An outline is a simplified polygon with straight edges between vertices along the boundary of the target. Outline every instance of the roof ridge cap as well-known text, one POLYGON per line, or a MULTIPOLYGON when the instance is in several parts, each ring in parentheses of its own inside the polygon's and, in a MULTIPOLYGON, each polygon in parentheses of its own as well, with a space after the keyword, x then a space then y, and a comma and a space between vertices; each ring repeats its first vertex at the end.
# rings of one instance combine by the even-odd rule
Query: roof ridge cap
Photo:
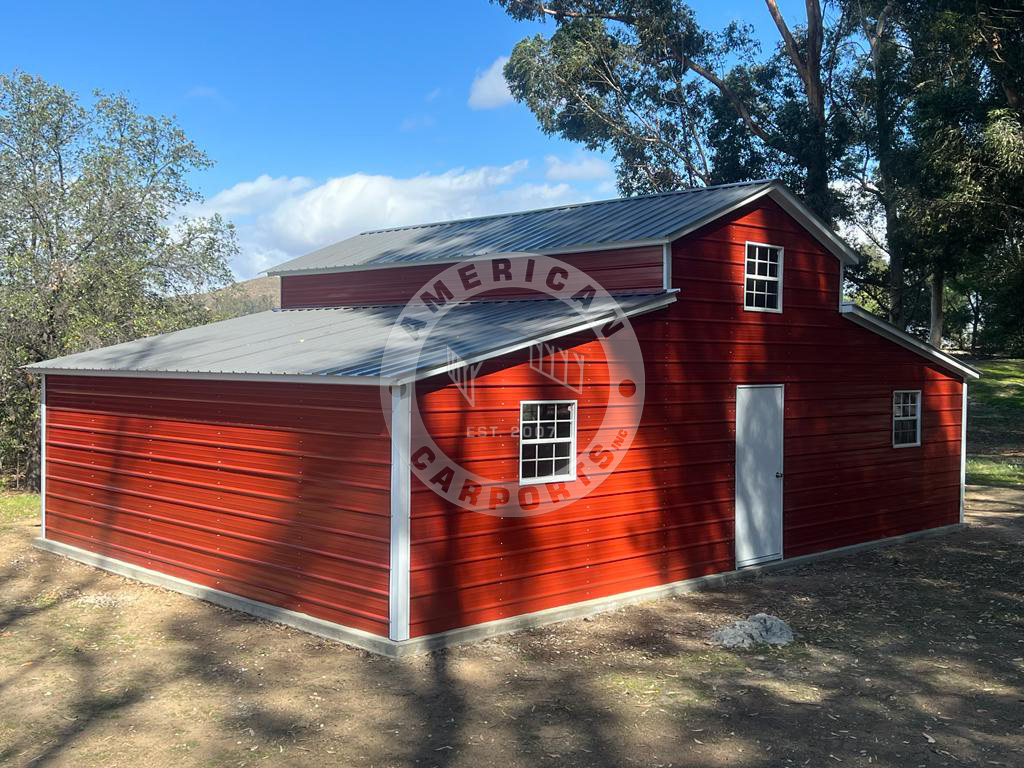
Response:
POLYGON ((355 237, 381 233, 422 229, 447 225, 514 217, 545 212, 663 197, 698 193, 713 190, 744 186, 754 186, 778 183, 779 179, 767 178, 753 180, 687 188, 643 195, 609 198, 523 210, 414 224, 380 228, 359 232, 355 237))

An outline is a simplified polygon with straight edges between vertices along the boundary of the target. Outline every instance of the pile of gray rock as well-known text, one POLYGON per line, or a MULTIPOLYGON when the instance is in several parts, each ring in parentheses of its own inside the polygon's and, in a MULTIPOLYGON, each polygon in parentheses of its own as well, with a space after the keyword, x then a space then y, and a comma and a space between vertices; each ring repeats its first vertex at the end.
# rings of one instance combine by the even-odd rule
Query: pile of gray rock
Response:
POLYGON ((794 635, 790 627, 778 617, 763 613, 758 613, 715 631, 709 639, 712 644, 726 648, 749 648, 762 644, 784 646, 794 641, 794 635))

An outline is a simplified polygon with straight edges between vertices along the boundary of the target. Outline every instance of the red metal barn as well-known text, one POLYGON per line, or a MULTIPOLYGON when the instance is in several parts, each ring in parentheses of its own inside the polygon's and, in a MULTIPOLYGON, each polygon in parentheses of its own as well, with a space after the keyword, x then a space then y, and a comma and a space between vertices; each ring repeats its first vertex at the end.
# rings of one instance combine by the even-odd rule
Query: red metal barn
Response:
POLYGON ((967 379, 976 371, 841 300, 842 271, 856 255, 777 182, 756 182, 366 233, 279 266, 283 308, 31 365, 43 378, 43 549, 384 653, 417 651, 699 586, 726 573, 947 528, 962 522, 967 379), (595 298, 551 298, 551 288, 571 281, 570 272, 602 288, 595 298), (409 321, 409 301, 445 317, 428 333, 409 321), (473 297, 458 299, 444 282, 454 267, 473 297), (627 324, 633 354, 606 339, 627 324), (549 257, 567 267, 531 275, 549 257), (493 284, 476 271, 493 269, 493 284))

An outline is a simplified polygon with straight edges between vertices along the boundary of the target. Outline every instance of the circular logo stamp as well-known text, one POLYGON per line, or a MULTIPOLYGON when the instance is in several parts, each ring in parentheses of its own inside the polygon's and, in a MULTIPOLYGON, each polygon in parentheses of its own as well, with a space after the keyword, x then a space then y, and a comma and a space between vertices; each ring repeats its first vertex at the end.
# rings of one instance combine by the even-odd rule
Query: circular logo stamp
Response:
POLYGON ((554 511, 593 492, 616 470, 635 438, 643 408, 645 385, 644 363, 636 334, 620 304, 591 276, 559 259, 533 254, 493 254, 454 263, 423 285, 402 309, 391 330, 382 359, 382 403, 391 435, 401 446, 402 460, 423 484, 454 506, 492 516, 523 517, 554 511), (413 370, 428 383, 418 385, 413 374, 396 384, 387 372, 413 370))

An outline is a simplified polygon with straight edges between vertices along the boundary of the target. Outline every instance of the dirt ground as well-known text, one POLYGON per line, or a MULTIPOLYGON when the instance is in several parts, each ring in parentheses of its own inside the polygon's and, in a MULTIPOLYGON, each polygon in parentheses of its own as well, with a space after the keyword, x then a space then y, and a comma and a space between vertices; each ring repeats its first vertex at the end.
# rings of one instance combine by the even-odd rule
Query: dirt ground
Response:
POLYGON ((1022 766, 1024 756, 1024 489, 971 488, 969 529, 951 535, 782 571, 713 591, 672 598, 424 656, 388 660, 39 552, 29 545, 37 530, 29 521, 0 526, 0 764, 14 766, 353 766, 832 766, 1022 766), (796 643, 783 649, 733 652, 710 648, 703 641, 713 628, 762 609, 785 618, 799 635, 796 643))

